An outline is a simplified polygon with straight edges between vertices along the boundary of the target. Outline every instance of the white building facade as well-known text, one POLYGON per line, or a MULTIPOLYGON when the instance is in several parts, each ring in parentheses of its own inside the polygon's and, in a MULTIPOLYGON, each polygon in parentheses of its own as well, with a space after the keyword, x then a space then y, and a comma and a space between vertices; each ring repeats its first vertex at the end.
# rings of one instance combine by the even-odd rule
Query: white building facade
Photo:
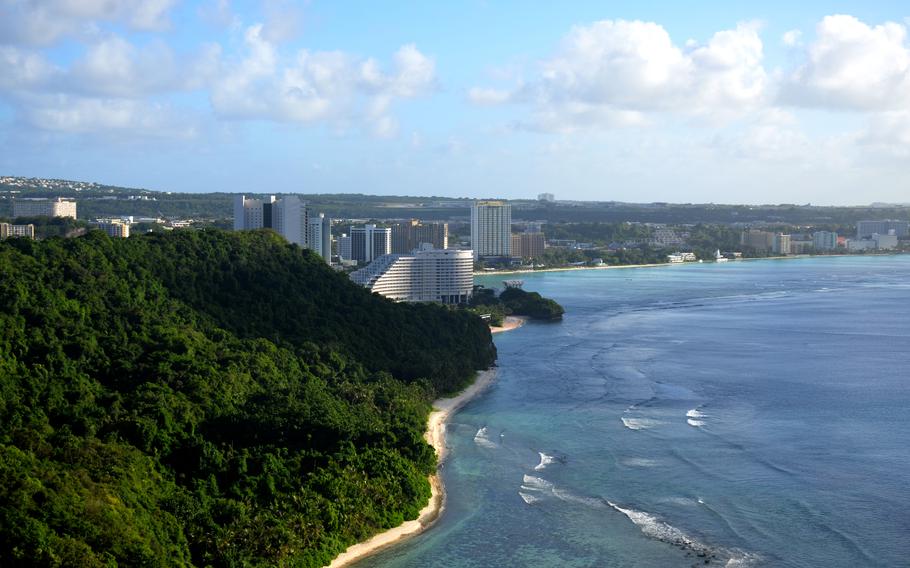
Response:
POLYGON ((67 217, 76 219, 76 202, 62 198, 48 199, 27 198, 23 199, 13 199, 13 217, 67 217))
POLYGON ((308 219, 306 240, 307 246, 317 254, 323 257, 326 262, 330 262, 332 253, 331 218, 321 213, 308 219))
POLYGON ((486 257, 511 258, 511 205, 504 201, 475 201, 472 207, 471 216, 471 243, 475 260, 486 257))
POLYGON ((390 254, 378 258, 368 266, 351 274, 351 280, 393 300, 411 302, 437 302, 445 304, 460 304, 468 301, 473 291, 473 254, 471 250, 442 249, 431 249, 427 248, 410 254, 390 254))

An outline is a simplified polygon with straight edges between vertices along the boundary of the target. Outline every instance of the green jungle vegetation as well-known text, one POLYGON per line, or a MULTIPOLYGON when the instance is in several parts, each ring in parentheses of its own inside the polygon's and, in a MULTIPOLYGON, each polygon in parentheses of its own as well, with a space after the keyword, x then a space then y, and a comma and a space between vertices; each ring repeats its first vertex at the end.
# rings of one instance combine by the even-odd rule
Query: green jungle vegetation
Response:
POLYGON ((310 252, 288 244, 271 231, 229 233, 214 231, 178 231, 113 240, 97 230, 75 239, 0 241, 0 566, 301 566, 323 566, 350 544, 416 516, 431 494, 426 475, 435 470, 435 453, 422 437, 432 399, 466 387, 476 370, 488 367, 496 358, 488 327, 472 314, 435 305, 396 304, 351 283, 310 252))
POLYGON ((520 315, 529 317, 533 319, 553 321, 561 319, 564 313, 564 308, 554 300, 542 297, 538 292, 528 292, 518 288, 506 288, 497 296, 493 289, 477 286, 467 308, 471 311, 478 314, 491 314, 491 322, 495 325, 501 325, 505 315, 520 315))

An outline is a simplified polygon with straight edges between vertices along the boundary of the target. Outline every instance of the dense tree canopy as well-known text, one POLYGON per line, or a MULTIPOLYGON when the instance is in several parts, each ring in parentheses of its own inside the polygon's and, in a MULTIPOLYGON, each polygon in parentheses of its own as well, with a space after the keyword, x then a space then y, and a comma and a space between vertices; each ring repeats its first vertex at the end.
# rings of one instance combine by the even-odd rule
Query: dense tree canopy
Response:
POLYGON ((358 288, 307 251, 288 245, 272 233, 178 232, 115 240, 95 231, 82 238, 39 242, 17 239, 0 243, 0 566, 63 566, 321 566, 351 543, 416 515, 430 495, 426 475, 434 469, 435 456, 422 437, 431 398, 464 387, 474 370, 490 365, 496 355, 486 325, 473 315, 433 306, 395 304, 358 288))

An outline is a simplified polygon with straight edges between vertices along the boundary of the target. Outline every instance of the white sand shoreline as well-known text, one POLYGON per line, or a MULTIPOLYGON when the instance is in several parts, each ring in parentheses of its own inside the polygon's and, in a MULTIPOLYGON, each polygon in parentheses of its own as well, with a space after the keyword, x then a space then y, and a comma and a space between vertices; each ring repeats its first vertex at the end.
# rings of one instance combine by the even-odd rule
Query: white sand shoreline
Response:
MULTIPOLYGON (((714 261, 707 260, 703 263, 695 262, 673 263, 666 262, 662 263, 619 265, 585 266, 573 266, 537 269, 508 270, 498 271, 477 271, 473 272, 474 277, 557 272, 561 272, 581 270, 600 270, 646 268, 680 266, 689 266, 697 264, 714 264, 714 261)), ((732 262, 778 260, 789 260, 815 258, 882 256, 892 256, 906 254, 902 251, 894 251, 890 252, 880 252, 872 254, 797 254, 781 256, 756 257, 742 258, 729 261, 732 262)))
POLYGON ((505 316, 502 326, 490 326, 491 333, 495 334, 516 329, 524 325, 529 318, 525 316, 505 316))
POLYGON ((429 416, 425 439, 435 448, 437 455, 437 472, 429 478, 431 486, 431 496, 429 502, 420 512, 417 519, 405 522, 398 526, 378 534, 363 542, 351 546, 331 562, 328 568, 341 568, 408 538, 421 533, 431 526, 439 517, 445 506, 445 488, 441 481, 439 472, 446 454, 445 433, 446 422, 458 410, 490 385, 496 377, 496 368, 478 372, 475 381, 456 397, 439 399, 433 403, 433 409, 429 416))

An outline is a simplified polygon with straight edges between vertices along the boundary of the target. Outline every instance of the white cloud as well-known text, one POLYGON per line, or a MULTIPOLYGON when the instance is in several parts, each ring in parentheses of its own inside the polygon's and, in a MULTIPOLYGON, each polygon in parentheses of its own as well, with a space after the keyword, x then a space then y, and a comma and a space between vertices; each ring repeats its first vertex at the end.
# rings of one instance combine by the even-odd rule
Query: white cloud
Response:
POLYGON ((166 104, 136 100, 83 97, 62 94, 37 96, 32 99, 30 105, 24 109, 22 118, 30 125, 43 130, 75 134, 84 134, 100 132, 117 133, 132 137, 141 136, 153 136, 187 138, 195 136, 198 130, 194 122, 176 112, 166 104))
POLYGON ((539 77, 525 86, 511 91, 475 87, 468 92, 469 99, 478 104, 493 104, 507 102, 527 102, 533 106, 537 127, 562 131, 593 125, 641 124, 647 113, 666 112, 714 118, 736 116, 764 104, 769 88, 769 80, 763 65, 763 47, 756 24, 741 24, 734 29, 717 32, 705 46, 689 41, 684 49, 674 44, 668 32, 658 23, 637 21, 607 20, 573 28, 556 54, 541 63, 539 77))
POLYGON ((496 105, 505 103, 510 101, 513 95, 512 91, 500 89, 475 87, 470 89, 467 94, 469 100, 473 103, 479 105, 496 105))
POLYGON ((723 153, 740 159, 778 162, 787 161, 805 161, 815 153, 812 142, 799 127, 796 117, 789 112, 772 108, 757 113, 744 123, 735 125, 726 132, 717 133, 713 141, 713 146, 723 153))
POLYGON ((177 0, 0 0, 0 43, 36 45, 50 45, 67 36, 88 36, 95 32, 95 22, 114 22, 123 24, 133 29, 149 31, 160 31, 170 26, 168 15, 177 0))
POLYGON ((910 111, 893 111, 877 114, 871 117, 868 124, 857 136, 857 141, 860 145, 884 152, 889 155, 902 158, 910 158, 910 111))
POLYGON ((802 32, 798 29, 794 29, 788 31, 784 33, 781 39, 782 43, 786 46, 791 47, 796 47, 801 45, 802 32))
POLYGON ((782 94, 784 102, 804 106, 875 111, 910 108, 910 47, 907 43, 907 28, 902 24, 890 22, 874 26, 870 26, 854 17, 846 15, 832 15, 824 18, 816 27, 816 38, 807 48, 805 61, 788 79, 782 94))
POLYGON ((430 92, 435 86, 435 63, 413 45, 404 45, 394 55, 393 73, 385 73, 376 60, 358 58, 341 51, 300 51, 292 61, 286 62, 279 56, 277 47, 263 36, 261 24, 247 28, 245 35, 246 55, 239 61, 223 63, 221 75, 212 85, 211 98, 213 107, 220 116, 238 119, 254 119, 306 123, 329 121, 339 125, 363 121, 371 132, 387 138, 397 132, 397 122, 387 114, 395 100, 416 97, 430 92))

